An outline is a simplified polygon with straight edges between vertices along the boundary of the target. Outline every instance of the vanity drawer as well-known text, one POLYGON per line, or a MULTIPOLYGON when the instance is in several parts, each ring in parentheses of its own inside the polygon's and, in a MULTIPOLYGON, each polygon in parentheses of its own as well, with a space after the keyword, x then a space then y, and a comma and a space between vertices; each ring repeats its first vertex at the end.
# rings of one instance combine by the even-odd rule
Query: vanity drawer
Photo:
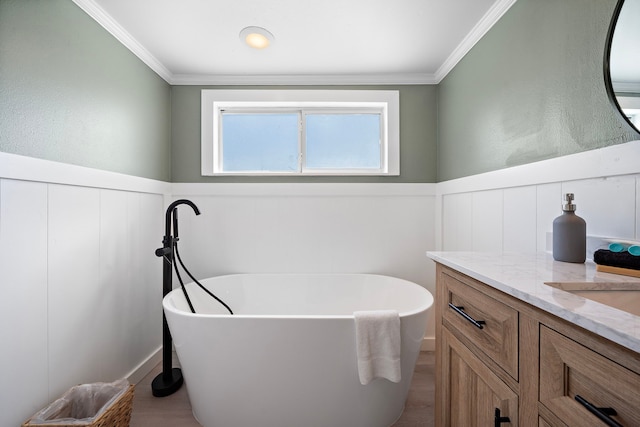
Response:
POLYGON ((576 395, 597 408, 613 408, 618 414, 610 417, 623 426, 640 426, 640 375, 621 366, 611 360, 551 329, 541 325, 540 330, 540 357, 539 396, 540 403, 567 425, 594 426, 600 427, 606 424, 595 416, 582 404, 576 400, 576 395))
POLYGON ((517 381, 518 377, 518 311, 507 305, 466 284, 460 279, 444 272, 442 276, 443 280, 445 298, 440 302, 443 320, 463 334, 470 342, 487 355, 489 359, 495 362, 510 376, 517 381))

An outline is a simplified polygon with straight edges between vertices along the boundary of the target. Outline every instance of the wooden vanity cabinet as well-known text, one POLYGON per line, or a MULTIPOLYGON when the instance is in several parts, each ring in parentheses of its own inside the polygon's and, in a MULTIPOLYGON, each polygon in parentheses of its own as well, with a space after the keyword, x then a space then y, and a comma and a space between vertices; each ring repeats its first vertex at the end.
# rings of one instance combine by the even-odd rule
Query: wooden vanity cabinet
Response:
POLYGON ((449 332, 445 330, 442 336, 444 351, 447 355, 443 360, 445 368, 450 375, 450 380, 444 386, 447 394, 450 398, 450 409, 436 425, 469 426, 494 426, 495 417, 507 417, 517 425, 518 409, 518 395, 463 344, 449 332))
POLYGON ((572 324, 529 305, 494 288, 447 267, 437 265, 436 319, 436 427, 510 426, 552 427, 561 426, 607 426, 575 399, 576 395, 598 408, 613 407, 618 414, 610 418, 624 427, 640 426, 640 355, 572 324))
POLYGON ((543 409, 548 410, 549 416, 566 425, 595 426, 604 426, 605 422, 588 413, 587 404, 597 408, 611 408, 615 410, 615 415, 608 415, 605 410, 603 416, 623 426, 640 426, 640 375, 626 368, 591 349, 541 324, 540 331, 540 347, 539 400, 543 409), (577 401, 576 396, 580 397, 583 403, 577 401))

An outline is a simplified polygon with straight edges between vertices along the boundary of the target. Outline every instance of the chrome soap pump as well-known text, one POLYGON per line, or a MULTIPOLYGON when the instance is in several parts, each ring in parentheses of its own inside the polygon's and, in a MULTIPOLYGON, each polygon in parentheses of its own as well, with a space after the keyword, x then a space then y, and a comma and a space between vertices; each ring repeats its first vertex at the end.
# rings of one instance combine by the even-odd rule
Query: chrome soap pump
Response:
POLYGON ((565 196, 566 202, 563 206, 563 214, 556 218, 553 222, 553 258, 558 261, 576 263, 584 263, 586 256, 586 222, 580 217, 575 214, 576 205, 572 203, 574 199, 574 193, 567 193, 565 196))

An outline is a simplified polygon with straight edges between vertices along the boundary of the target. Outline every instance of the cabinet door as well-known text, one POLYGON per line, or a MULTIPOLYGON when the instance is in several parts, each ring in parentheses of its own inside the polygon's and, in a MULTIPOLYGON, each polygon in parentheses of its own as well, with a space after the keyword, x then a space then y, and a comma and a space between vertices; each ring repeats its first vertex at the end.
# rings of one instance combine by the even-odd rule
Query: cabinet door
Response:
POLYGON ((546 422, 543 418, 539 417, 539 427, 553 427, 550 424, 546 422))
POLYGON ((445 328, 442 330, 442 376, 448 380, 443 381, 444 405, 442 416, 443 426, 460 427, 483 427, 495 425, 496 409, 501 417, 508 418, 508 422, 501 422, 501 426, 518 426, 518 397, 511 389, 445 328))
POLYGON ((601 417, 608 418, 623 426, 640 426, 640 375, 621 366, 611 360, 551 329, 541 325, 540 332, 540 402, 568 426, 602 426, 607 425, 594 414, 594 408, 612 408, 610 409, 597 409, 601 417), (583 400, 582 404, 576 400, 583 400))

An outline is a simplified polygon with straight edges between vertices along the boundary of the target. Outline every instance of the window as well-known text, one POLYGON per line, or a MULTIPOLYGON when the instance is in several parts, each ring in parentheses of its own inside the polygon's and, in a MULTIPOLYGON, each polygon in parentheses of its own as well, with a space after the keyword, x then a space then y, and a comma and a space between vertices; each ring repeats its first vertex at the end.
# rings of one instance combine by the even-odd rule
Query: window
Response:
POLYGON ((399 175, 398 91, 338 91, 312 90, 308 91, 286 90, 202 90, 202 175, 399 175))

